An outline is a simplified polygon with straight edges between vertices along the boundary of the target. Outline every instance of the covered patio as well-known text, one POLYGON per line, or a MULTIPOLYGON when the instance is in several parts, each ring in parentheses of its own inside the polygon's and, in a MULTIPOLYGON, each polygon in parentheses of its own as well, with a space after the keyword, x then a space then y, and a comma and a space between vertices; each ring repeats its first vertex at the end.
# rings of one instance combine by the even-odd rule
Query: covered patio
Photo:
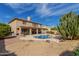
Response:
POLYGON ((29 27, 21 27, 20 35, 21 34, 29 35, 34 34, 42 34, 44 30, 43 28, 39 28, 29 27))

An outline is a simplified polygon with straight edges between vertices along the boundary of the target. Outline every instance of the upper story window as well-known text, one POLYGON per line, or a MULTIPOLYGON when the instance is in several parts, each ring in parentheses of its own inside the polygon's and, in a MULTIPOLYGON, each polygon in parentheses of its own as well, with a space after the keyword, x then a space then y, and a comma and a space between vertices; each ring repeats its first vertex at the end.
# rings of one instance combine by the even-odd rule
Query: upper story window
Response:
POLYGON ((40 27, 42 25, 37 25, 40 27))
POLYGON ((31 26, 32 26, 32 23, 27 22, 26 25, 31 26))
POLYGON ((23 24, 25 24, 27 23, 23 21, 23 24))

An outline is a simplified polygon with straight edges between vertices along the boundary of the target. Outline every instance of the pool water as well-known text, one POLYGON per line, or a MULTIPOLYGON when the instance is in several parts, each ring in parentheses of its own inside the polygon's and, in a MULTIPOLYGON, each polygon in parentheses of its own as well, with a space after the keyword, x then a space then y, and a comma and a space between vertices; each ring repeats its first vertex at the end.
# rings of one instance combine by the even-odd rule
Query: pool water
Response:
POLYGON ((38 36, 33 36, 36 38, 42 39, 46 39, 50 38, 49 35, 40 35, 38 36))

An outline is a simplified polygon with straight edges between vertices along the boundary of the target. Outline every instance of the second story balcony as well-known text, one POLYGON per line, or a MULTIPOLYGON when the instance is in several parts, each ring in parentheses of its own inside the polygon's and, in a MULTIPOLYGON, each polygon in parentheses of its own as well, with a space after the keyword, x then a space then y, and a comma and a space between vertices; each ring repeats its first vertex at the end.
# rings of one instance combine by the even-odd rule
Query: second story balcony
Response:
POLYGON ((48 27, 40 24, 38 24, 29 22, 25 22, 23 23, 17 23, 16 26, 22 26, 29 27, 40 28, 46 28, 48 27))

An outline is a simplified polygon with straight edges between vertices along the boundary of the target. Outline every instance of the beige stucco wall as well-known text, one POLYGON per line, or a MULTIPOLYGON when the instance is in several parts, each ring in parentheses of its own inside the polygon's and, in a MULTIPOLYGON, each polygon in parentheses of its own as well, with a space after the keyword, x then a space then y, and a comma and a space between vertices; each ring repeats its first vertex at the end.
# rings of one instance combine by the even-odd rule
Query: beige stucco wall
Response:
POLYGON ((11 26, 11 31, 15 33, 11 34, 14 36, 16 36, 17 33, 21 34, 19 33, 21 33, 21 29, 20 26, 22 25, 22 21, 15 20, 12 22, 8 24, 11 26), (17 31, 17 28, 19 28, 19 31, 17 31))
MULTIPOLYGON (((26 27, 36 27, 36 25, 33 25, 33 23, 25 22, 25 24, 23 24, 23 21, 20 21, 20 20, 14 20, 14 21, 12 21, 11 23, 8 24, 11 26, 11 31, 14 32, 12 35, 15 35, 16 36, 17 33, 20 35, 21 34, 21 26, 26 26, 26 27), (19 28, 19 30, 16 29, 19 28)), ((45 30, 41 29, 42 33, 45 33, 46 31, 45 30)), ((37 26, 37 28, 39 28, 39 26, 37 26)), ((37 25, 40 25, 40 24, 37 24, 37 25)), ((40 28, 41 28, 41 27, 40 28)))
POLYGON ((14 32, 14 34, 12 34, 13 36, 16 35, 16 20, 8 24, 11 26, 11 32, 14 32))

